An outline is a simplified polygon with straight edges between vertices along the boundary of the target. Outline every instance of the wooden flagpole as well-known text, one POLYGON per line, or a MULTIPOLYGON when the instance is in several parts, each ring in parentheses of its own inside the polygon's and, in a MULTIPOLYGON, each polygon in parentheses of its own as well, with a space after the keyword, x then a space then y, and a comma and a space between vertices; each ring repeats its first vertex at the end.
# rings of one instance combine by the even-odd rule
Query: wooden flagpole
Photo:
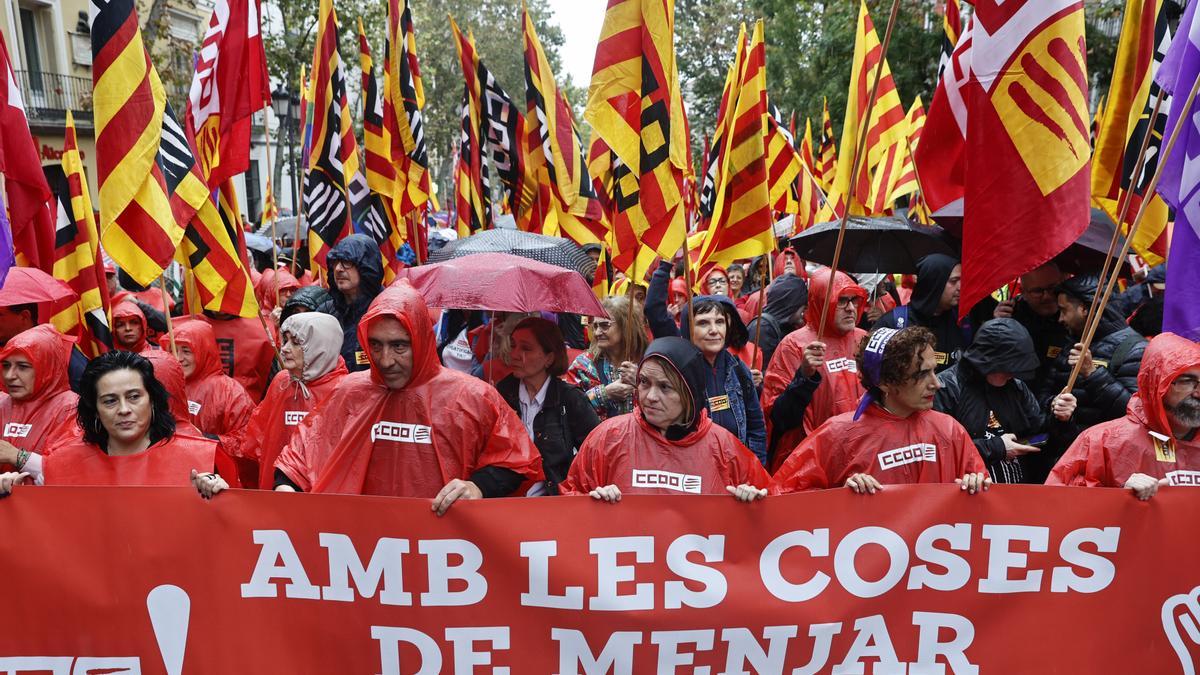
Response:
POLYGON ((865 153, 865 137, 869 129, 874 105, 893 30, 899 10, 900 0, 893 0, 890 14, 880 52, 879 62, 876 67, 871 88, 857 140, 847 195, 846 209, 841 218, 832 263, 830 267, 828 287, 821 307, 820 322, 817 327, 817 341, 822 340, 828 311, 834 287, 834 280, 840 259, 850 212, 853 201, 855 185, 865 153))
MULTIPOLYGON (((1088 350, 1102 314, 1116 285, 1116 281, 1121 267, 1147 211, 1151 200, 1146 198, 1141 204, 1136 217, 1130 228, 1119 254, 1113 261, 1113 269, 1107 280, 1103 296, 1093 312, 1088 318, 1090 326, 1082 344, 1082 351, 1088 350)), ((1188 124, 1180 123, 1175 127, 1163 151, 1158 158, 1155 172, 1145 191, 1146 196, 1155 194, 1167 159, 1171 154, 1182 130, 1188 124)), ((1200 86, 1200 77, 1193 84, 1182 110, 1191 110, 1200 86)), ((1078 377, 1082 362, 1082 357, 1074 368, 1071 377, 1063 391, 1065 393, 1071 392, 1078 377)), ((1101 293, 1097 287, 1097 297, 1101 293)), ((1117 226, 1119 232, 1119 222, 1117 226)))
POLYGON ((163 311, 168 332, 169 344, 172 354, 178 359, 178 351, 176 343, 173 321, 171 316, 170 301, 165 282, 165 269, 164 272, 159 278, 159 285, 164 311, 163 311))
MULTIPOLYGON (((1089 347, 1097 329, 1102 311, 1098 311, 1101 296, 1100 288, 1104 286, 1110 273, 1110 266, 1114 264, 1113 257, 1116 251, 1121 229, 1121 223, 1125 221, 1132 202, 1133 184, 1130 189, 1124 192, 1124 199, 1121 204, 1103 266, 1097 282, 1097 291, 1090 304, 1081 341, 1085 348, 1089 347)), ((1165 97, 1161 88, 1140 147, 1133 175, 1135 181, 1140 177, 1144 168, 1149 143, 1165 97)), ((1072 391, 1082 369, 1082 358, 1073 368, 1064 393, 1072 391)), ((1132 240, 1135 231, 1131 228, 1126 243, 1132 240)), ((1111 273, 1115 275, 1119 269, 1119 260, 1117 266, 1111 273)), ((1152 191, 1146 194, 1153 195, 1152 191)))

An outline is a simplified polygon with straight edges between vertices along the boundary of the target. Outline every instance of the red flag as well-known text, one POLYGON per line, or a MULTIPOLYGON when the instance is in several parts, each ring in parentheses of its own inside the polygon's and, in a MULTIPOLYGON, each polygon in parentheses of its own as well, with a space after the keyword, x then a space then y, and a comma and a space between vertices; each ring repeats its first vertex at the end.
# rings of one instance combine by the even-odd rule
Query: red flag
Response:
POLYGON ((924 133, 922 143, 914 151, 914 161, 922 180, 922 199, 931 211, 935 212, 955 201, 962 199, 964 194, 963 155, 966 142, 967 117, 967 103, 964 97, 966 85, 971 75, 972 38, 974 18, 962 33, 957 45, 942 71, 942 77, 937 86, 925 123, 928 133, 924 133))
POLYGON ((270 90, 260 26, 259 0, 218 0, 215 4, 200 51, 186 107, 185 124, 189 137, 194 138, 197 161, 209 187, 215 188, 232 176, 248 171, 250 158, 251 115, 270 104, 270 90))
POLYGON ((959 311, 964 316, 975 303, 1014 278, 1050 260, 1079 238, 1089 223, 1090 144, 1083 9, 1082 0, 989 0, 976 3, 972 76, 967 86, 969 107, 965 170, 963 278, 959 311))
POLYGON ((0 91, 0 172, 4 176, 12 238, 18 264, 39 268, 48 273, 53 272, 55 233, 52 193, 42 169, 38 151, 29 129, 21 91, 13 71, 4 38, 0 34, 0 74, 6 79, 0 91))

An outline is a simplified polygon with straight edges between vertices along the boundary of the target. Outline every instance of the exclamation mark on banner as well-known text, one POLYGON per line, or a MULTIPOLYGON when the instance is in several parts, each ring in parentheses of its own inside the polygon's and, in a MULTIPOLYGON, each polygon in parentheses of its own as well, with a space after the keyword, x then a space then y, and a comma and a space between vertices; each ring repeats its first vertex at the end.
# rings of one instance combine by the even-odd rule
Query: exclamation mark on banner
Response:
POLYGON ((148 611, 167 675, 182 675, 190 613, 190 598, 184 590, 175 585, 161 585, 151 590, 146 599, 148 611))

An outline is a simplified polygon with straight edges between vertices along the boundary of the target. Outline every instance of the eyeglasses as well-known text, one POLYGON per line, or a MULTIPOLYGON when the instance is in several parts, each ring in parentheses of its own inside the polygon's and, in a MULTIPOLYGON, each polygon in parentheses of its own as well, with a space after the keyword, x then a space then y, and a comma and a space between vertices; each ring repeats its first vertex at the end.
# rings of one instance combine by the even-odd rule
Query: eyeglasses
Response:
POLYGON ((861 303, 862 299, 856 296, 838 297, 836 306, 840 309, 843 308, 853 307, 857 308, 861 303))
POLYGON ((592 321, 591 326, 594 331, 605 332, 609 331, 613 324, 609 321, 592 321))
POLYGON ((1171 383, 1172 388, 1181 392, 1186 391, 1191 392, 1200 389, 1200 379, 1194 376, 1186 375, 1177 378, 1171 383))
POLYGON ((718 277, 716 278, 712 278, 707 281, 709 286, 726 286, 729 282, 724 278, 718 277))

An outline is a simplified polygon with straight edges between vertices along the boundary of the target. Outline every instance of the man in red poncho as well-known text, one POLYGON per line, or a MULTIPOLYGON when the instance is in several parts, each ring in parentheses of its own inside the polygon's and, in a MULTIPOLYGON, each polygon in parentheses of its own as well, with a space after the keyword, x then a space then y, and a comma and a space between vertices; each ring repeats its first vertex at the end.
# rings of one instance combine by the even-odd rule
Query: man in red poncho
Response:
POLYGON ((508 496, 525 480, 541 480, 541 457, 520 420, 494 388, 471 376, 443 367, 438 359, 431 320, 422 296, 404 279, 375 298, 358 326, 358 342, 365 347, 370 369, 344 377, 329 399, 317 412, 309 415, 277 461, 276 489, 331 493, 378 495, 435 499, 432 508, 441 515, 458 499, 508 496))
POLYGON ((858 327, 868 297, 867 292, 845 273, 839 272, 833 278, 833 293, 829 293, 830 270, 823 268, 811 276, 804 327, 787 334, 771 356, 764 379, 762 401, 764 413, 771 425, 772 468, 778 467, 805 436, 833 416, 854 410, 864 391, 860 382, 855 361, 855 353, 866 332, 858 327), (829 303, 823 335, 819 342, 817 329, 821 316, 821 305, 829 294, 829 303), (814 369, 810 362, 821 363, 821 367, 814 369))
POLYGON ((938 483, 956 482, 972 494, 991 485, 986 468, 967 431, 954 418, 933 410, 934 395, 941 386, 936 376, 935 336, 923 327, 911 327, 903 330, 881 329, 874 331, 863 348, 859 366, 867 392, 856 410, 833 417, 805 439, 775 475, 776 490, 783 493, 847 486, 856 492, 874 494, 887 484, 938 483))
POLYGON ((142 354, 152 349, 147 339, 149 331, 146 317, 138 305, 130 301, 126 301, 116 304, 112 309, 113 326, 112 333, 115 348, 142 354))
MULTIPOLYGON (((257 485, 258 467, 253 460, 243 459, 242 444, 254 405, 241 384, 223 372, 212 327, 205 321, 194 320, 179 323, 174 331, 178 358, 186 379, 187 404, 193 423, 204 434, 219 441, 222 450, 236 459, 241 484, 250 487, 257 485)), ((160 347, 170 350, 169 336, 162 336, 160 347)))
POLYGON ((1200 486, 1200 441, 1197 437, 1200 426, 1200 345, 1171 333, 1164 333, 1154 338, 1145 349, 1138 375, 1138 391, 1130 400, 1124 417, 1087 428, 1075 441, 1053 469, 1046 484, 1097 487, 1128 488, 1142 501, 1151 498, 1162 485, 1200 486))
POLYGON ((52 439, 74 428, 78 396, 69 389, 68 367, 74 345, 73 341, 48 324, 41 324, 17 334, 0 351, 0 365, 3 369, 3 386, 6 393, 0 394, 0 466, 9 465, 21 470, 29 469, 39 472, 41 457, 52 439))

